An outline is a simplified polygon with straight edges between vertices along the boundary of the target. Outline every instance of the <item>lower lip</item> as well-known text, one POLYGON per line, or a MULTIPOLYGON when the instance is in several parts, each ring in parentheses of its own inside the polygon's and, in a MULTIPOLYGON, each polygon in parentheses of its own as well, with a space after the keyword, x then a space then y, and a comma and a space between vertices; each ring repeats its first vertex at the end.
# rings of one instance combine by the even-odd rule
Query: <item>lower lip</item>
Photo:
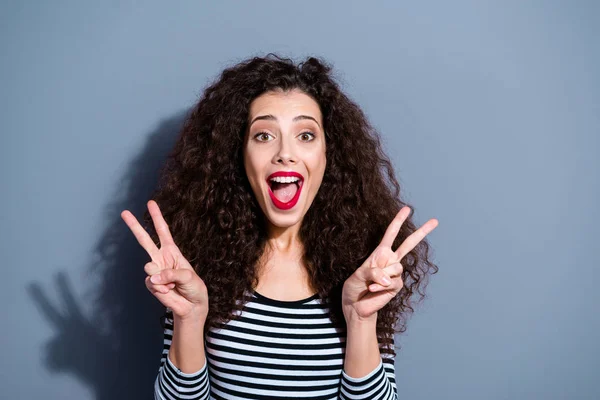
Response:
POLYGON ((296 205, 300 196, 303 185, 303 180, 300 180, 298 184, 298 190, 294 196, 289 202, 285 203, 282 202, 275 197, 270 187, 267 182, 268 189, 270 197, 274 205, 279 209, 286 210, 290 209, 296 205))

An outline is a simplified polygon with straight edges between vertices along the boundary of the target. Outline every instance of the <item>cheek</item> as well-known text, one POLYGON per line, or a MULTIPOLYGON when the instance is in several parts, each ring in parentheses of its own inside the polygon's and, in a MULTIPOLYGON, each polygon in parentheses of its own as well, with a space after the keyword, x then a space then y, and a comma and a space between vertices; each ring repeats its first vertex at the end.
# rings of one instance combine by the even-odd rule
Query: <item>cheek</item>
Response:
POLYGON ((246 167, 246 173, 248 180, 250 184, 253 189, 256 189, 257 181, 257 174, 255 169, 253 165, 249 164, 246 167))
POLYGON ((256 155, 250 156, 246 154, 244 158, 244 166, 247 178, 254 192, 256 193, 261 190, 260 182, 264 173, 261 169, 261 165, 260 160, 256 159, 256 155))
POLYGON ((325 170, 326 166, 326 158, 324 152, 320 152, 314 154, 311 158, 307 160, 311 168, 311 171, 315 179, 321 180, 325 170))
POLYGON ((254 146, 250 146, 245 150, 244 157, 244 162, 247 167, 247 171, 260 172, 269 161, 271 157, 269 149, 263 148, 258 148, 254 146))

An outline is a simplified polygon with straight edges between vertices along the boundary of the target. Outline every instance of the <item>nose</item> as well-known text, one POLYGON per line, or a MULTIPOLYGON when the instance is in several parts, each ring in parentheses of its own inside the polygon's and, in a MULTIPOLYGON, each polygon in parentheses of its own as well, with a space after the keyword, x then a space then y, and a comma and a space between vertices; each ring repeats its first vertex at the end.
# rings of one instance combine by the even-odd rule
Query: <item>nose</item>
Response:
POLYGON ((296 163, 296 157, 293 151, 295 151, 290 139, 286 136, 289 136, 284 134, 280 141, 278 149, 274 157, 274 162, 277 164, 292 164, 296 163))

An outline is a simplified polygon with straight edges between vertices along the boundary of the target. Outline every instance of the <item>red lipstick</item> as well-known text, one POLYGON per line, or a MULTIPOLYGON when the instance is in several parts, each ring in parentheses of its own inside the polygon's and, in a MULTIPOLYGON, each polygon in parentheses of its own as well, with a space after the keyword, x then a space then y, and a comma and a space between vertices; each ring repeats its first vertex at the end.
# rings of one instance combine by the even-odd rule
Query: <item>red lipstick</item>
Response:
POLYGON ((304 179, 302 175, 296 172, 292 171, 278 171, 268 176, 267 180, 267 184, 269 192, 270 197, 274 205, 278 208, 284 210, 290 209, 295 206, 299 199, 303 185, 303 181, 304 179), (271 189, 270 180, 275 177, 296 177, 300 179, 297 182, 298 186, 298 190, 292 199, 285 203, 276 198, 271 189))

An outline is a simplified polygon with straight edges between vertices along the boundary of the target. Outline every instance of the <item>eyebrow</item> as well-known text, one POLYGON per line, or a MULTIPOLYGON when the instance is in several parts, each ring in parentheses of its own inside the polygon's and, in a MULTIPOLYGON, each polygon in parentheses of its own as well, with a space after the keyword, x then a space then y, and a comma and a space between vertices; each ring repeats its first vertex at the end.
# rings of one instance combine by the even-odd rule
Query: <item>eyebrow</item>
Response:
MULTIPOLYGON (((255 117, 250 124, 249 127, 251 127, 253 123, 257 121, 258 120, 272 120, 277 121, 276 117, 270 114, 266 114, 268 115, 263 115, 255 117)), ((314 118, 310 116, 306 115, 299 115, 293 118, 294 123, 295 122, 301 120, 307 120, 305 119, 313 120, 321 129, 321 127, 317 120, 314 118)))

